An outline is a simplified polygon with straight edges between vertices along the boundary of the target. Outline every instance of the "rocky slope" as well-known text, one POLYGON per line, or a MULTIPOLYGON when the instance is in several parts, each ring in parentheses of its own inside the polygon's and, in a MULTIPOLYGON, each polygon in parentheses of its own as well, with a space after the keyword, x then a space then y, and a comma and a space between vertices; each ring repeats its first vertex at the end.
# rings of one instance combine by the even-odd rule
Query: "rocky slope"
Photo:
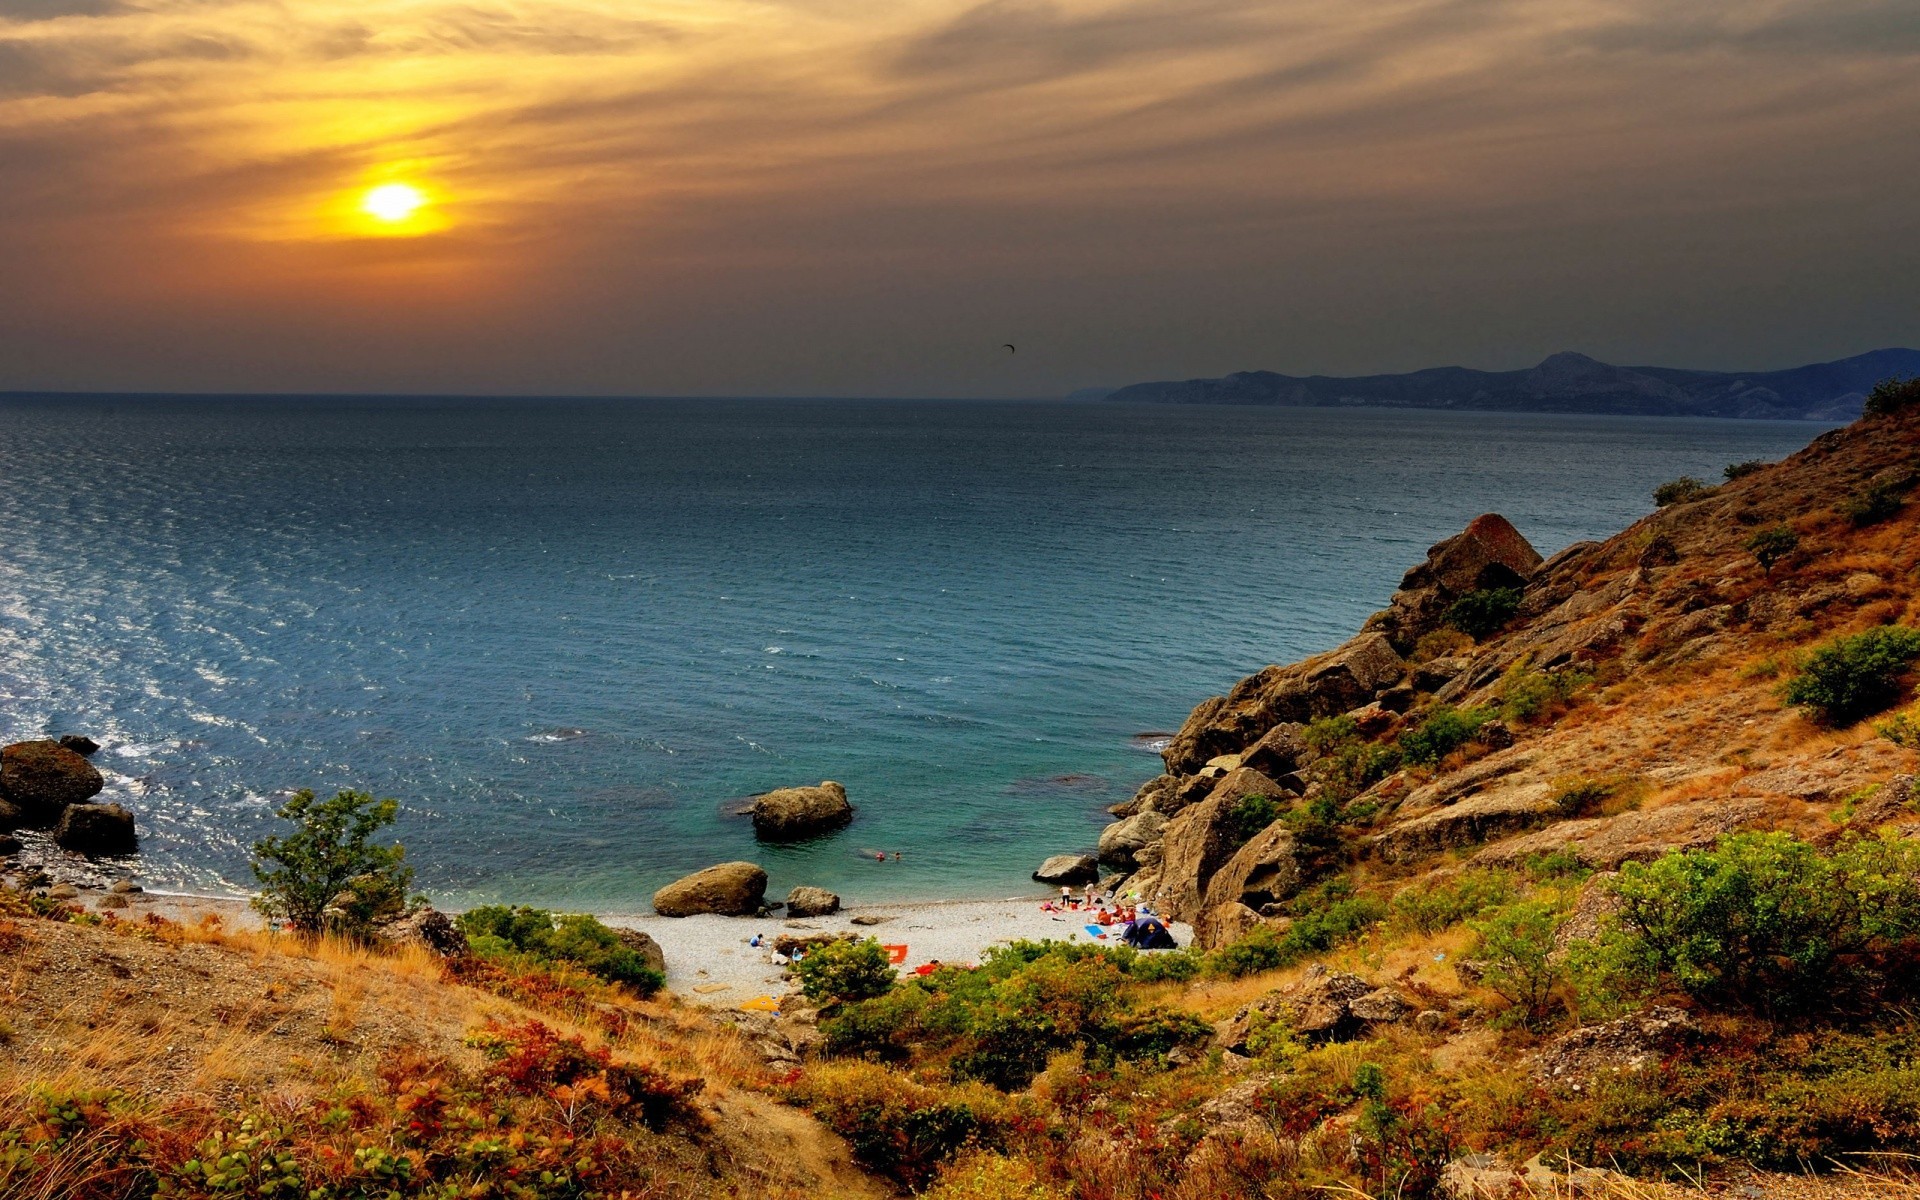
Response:
POLYGON ((1879 379, 1920 372, 1920 351, 1889 348, 1836 361, 1771 372, 1732 373, 1653 367, 1617 367, 1574 352, 1558 352, 1527 371, 1490 372, 1457 367, 1434 368, 1405 374, 1356 377, 1293 377, 1266 371, 1239 372, 1220 378, 1135 384, 1105 393, 1105 399, 1134 402, 1335 406, 1367 406, 1831 420, 1848 420, 1860 415, 1862 397, 1879 379))
POLYGON ((1108 864, 1137 871, 1126 885, 1197 925, 1203 945, 1220 945, 1261 922, 1285 924, 1284 903, 1340 859, 1382 877, 1406 876, 1461 860, 1507 865, 1563 850, 1600 869, 1752 827, 1831 836, 1838 820, 1914 822, 1887 781, 1912 768, 1913 755, 1862 726, 1823 728, 1779 698, 1781 676, 1810 646, 1833 633, 1919 619, 1920 506, 1901 499, 1920 477, 1920 417, 1911 412, 1831 431, 1792 457, 1655 512, 1607 541, 1576 544, 1544 561, 1506 520, 1489 514, 1437 545, 1354 639, 1314 659, 1265 669, 1196 708, 1163 753, 1167 772, 1143 786, 1101 843, 1108 864), (1424 764, 1392 760, 1436 716, 1483 721, 1461 745, 1424 764), (1247 828, 1250 795, 1305 809, 1320 801, 1319 846, 1295 819, 1247 828), (1448 627, 1448 612, 1466 596, 1508 605, 1478 641, 1448 627), (1783 529, 1799 539, 1791 553, 1764 569, 1749 545, 1757 531, 1783 529), (1865 496, 1880 496, 1881 519, 1856 519, 1865 496))

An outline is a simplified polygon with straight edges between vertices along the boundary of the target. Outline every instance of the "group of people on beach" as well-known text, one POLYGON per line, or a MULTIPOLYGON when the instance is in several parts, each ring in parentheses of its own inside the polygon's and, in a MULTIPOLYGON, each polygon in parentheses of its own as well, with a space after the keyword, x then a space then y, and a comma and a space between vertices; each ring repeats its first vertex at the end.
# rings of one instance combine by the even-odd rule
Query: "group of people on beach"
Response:
POLYGON ((1132 897, 1124 901, 1112 893, 1103 893, 1093 884, 1088 884, 1083 894, 1077 897, 1071 887, 1063 886, 1058 901, 1049 900, 1042 903, 1042 911, 1053 913, 1077 912, 1087 914, 1088 923, 1104 926, 1131 924, 1137 920, 1154 916, 1151 908, 1132 897))

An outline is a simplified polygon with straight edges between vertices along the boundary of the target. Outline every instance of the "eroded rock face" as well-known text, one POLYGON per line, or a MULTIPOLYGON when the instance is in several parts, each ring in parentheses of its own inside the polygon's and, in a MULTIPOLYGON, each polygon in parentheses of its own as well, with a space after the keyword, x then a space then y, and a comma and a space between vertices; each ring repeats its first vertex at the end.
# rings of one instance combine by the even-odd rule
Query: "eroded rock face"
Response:
POLYGON ((1099 863, 1092 855, 1080 854, 1063 854, 1048 857, 1033 874, 1032 878, 1038 882, 1057 885, 1076 885, 1097 882, 1099 874, 1099 863))
POLYGON ((0 749, 0 795, 20 811, 20 825, 54 827, 67 806, 84 803, 103 789, 104 781, 100 773, 83 756, 49 739, 15 743, 0 749))
POLYGON ((732 862, 714 866, 684 877, 658 890, 653 897, 653 907, 660 916, 681 917, 704 913, 716 913, 724 915, 754 915, 762 905, 767 884, 767 873, 754 863, 732 862))
POLYGON ((836 894, 826 889, 808 886, 797 886, 789 892, 786 902, 786 909, 789 916, 798 918, 829 915, 839 911, 842 899, 836 894))
POLYGON ((1302 885, 1305 873, 1296 840, 1290 828, 1282 822, 1276 821, 1239 848, 1213 875, 1206 885, 1203 904, 1206 908, 1229 903, 1239 903, 1255 909, 1293 896, 1302 885))
POLYGON ((1520 588, 1538 572, 1544 560, 1510 522, 1496 513, 1476 517, 1462 532, 1432 546, 1425 561, 1407 572, 1387 609, 1372 616, 1365 628, 1383 633, 1400 653, 1409 653, 1422 635, 1441 628, 1446 609, 1467 592, 1492 588, 1520 588))
POLYGON ((1275 726, 1284 722, 1302 723, 1363 707, 1403 679, 1407 665, 1383 634, 1364 633, 1332 651, 1287 667, 1273 666, 1243 680, 1225 697, 1211 699, 1196 707, 1162 753, 1168 772, 1180 776, 1194 773, 1211 759, 1248 750, 1275 726))
POLYGON ((1215 873, 1239 850, 1228 815, 1238 802, 1252 796, 1280 797, 1285 794, 1276 782, 1256 771, 1244 767, 1223 777, 1205 799, 1170 820, 1160 841, 1161 857, 1157 866, 1159 882, 1156 898, 1163 912, 1178 921, 1192 921, 1204 908, 1207 888, 1215 873))
POLYGON ((380 936, 390 943, 397 945, 416 944, 442 956, 451 956, 468 952, 468 943, 466 937, 446 914, 430 907, 422 907, 378 929, 380 936))
POLYGON ((750 812, 756 835, 763 840, 778 842, 799 840, 820 835, 850 823, 854 812, 842 784, 828 780, 818 785, 778 789, 756 797, 750 812))
POLYGON ((1412 1009, 1408 1005, 1392 1006, 1378 994, 1383 991, 1357 975, 1331 971, 1316 964, 1299 982, 1269 994, 1215 1026, 1215 1044, 1228 1051, 1243 1051, 1252 1033, 1273 1020, 1285 1021, 1297 1035, 1314 1042, 1349 1040, 1374 1020, 1398 1020, 1412 1009), (1381 1018, 1365 1017, 1353 1010, 1357 1002, 1368 1011, 1394 1014, 1381 1018))
POLYGON ((1194 944, 1198 949, 1211 950, 1232 944, 1263 924, 1264 920, 1257 912, 1241 903, 1233 902, 1214 906, 1203 911, 1192 923, 1194 934, 1194 944))
POLYGON ((1157 811, 1145 811, 1109 826, 1102 831, 1098 844, 1098 857, 1101 863, 1119 869, 1132 869, 1136 864, 1136 854, 1142 847, 1161 838, 1169 819, 1157 811))
POLYGON ((70 805, 63 810, 54 834, 56 843, 64 849, 89 856, 134 853, 138 848, 133 814, 123 806, 116 804, 99 805, 84 803, 70 805))
POLYGON ((1297 722, 1282 722, 1269 730, 1242 754, 1242 764, 1277 780, 1281 777, 1297 770, 1309 760, 1310 753, 1304 739, 1305 726, 1297 722))
POLYGON ((1491 839, 1555 822, 1564 815, 1554 800, 1548 783, 1535 783, 1475 795, 1393 826, 1373 840, 1375 851, 1385 861, 1397 863, 1411 862, 1440 851, 1482 843, 1491 839))

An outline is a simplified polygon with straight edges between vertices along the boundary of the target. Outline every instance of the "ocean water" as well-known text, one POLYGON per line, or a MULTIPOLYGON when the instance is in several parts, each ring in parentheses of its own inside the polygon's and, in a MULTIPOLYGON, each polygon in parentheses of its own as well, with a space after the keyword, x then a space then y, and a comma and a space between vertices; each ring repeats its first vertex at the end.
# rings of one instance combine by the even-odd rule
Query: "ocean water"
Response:
POLYGON ((91 733, 115 798, 138 813, 150 885, 221 892, 248 884, 247 852, 286 789, 355 787, 402 799, 404 838, 426 891, 451 904, 498 898, 610 912, 642 911, 658 884, 712 862, 748 857, 768 867, 776 896, 798 882, 827 886, 857 900, 1015 895, 1044 855, 1092 846, 1110 805, 1159 769, 1142 736, 1175 728, 1192 705, 1250 671, 1327 648, 1351 634, 1430 544, 1484 510, 1506 513, 1543 553, 1614 531, 1646 512, 1652 485, 1685 472, 1712 479, 1727 462, 1788 454, 1821 430, 1809 424, 1446 413, 979 402, 144 399, 0 399, 0 736, 91 733), (859 814, 840 834, 796 847, 757 846, 739 805, 752 792, 825 778, 845 782, 859 814))

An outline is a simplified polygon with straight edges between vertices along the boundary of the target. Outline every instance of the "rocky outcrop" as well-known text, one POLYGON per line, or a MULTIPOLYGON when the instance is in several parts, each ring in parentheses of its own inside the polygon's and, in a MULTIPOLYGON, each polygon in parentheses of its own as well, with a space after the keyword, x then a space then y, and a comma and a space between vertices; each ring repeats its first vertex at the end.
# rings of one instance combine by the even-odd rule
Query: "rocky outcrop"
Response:
POLYGON ((1205 908, 1230 903, 1240 903, 1256 910, 1293 896, 1302 885, 1306 872, 1294 834, 1284 822, 1275 821, 1234 852, 1206 883, 1203 902, 1205 908))
POLYGON ((381 927, 378 932, 381 938, 392 945, 419 945, 441 956, 452 956, 466 953, 469 947, 466 936, 446 914, 430 907, 414 909, 399 919, 381 927))
POLYGON ((732 862, 714 866, 684 877, 659 889, 653 896, 653 908, 660 916, 681 917, 704 913, 728 915, 753 915, 761 909, 768 880, 766 871, 753 863, 732 862))
POLYGON ((1192 921, 1205 907, 1206 890, 1215 873, 1242 847, 1229 816, 1235 804, 1251 796, 1281 797, 1284 793, 1274 781, 1252 769, 1242 768, 1225 775, 1202 802, 1181 812, 1168 823, 1160 843, 1161 853, 1157 867, 1159 882, 1155 899, 1163 912, 1178 921, 1192 921))
POLYGON ((89 856, 128 854, 137 851, 137 839, 133 814, 121 804, 72 804, 64 809, 54 832, 55 842, 64 849, 89 856))
POLYGON ((1169 819, 1157 811, 1145 811, 1106 827, 1099 838, 1097 854, 1101 863, 1117 869, 1129 870, 1137 865, 1136 854, 1142 847, 1161 838, 1169 819))
POLYGON ((1650 860, 1672 850, 1711 846, 1721 835, 1764 823, 1769 810, 1766 802, 1756 798, 1730 799, 1717 798, 1666 805, 1656 809, 1630 811, 1616 816, 1562 821, 1535 832, 1501 841, 1477 853, 1474 862, 1484 866, 1517 866, 1536 855, 1570 850, 1586 865, 1604 870, 1613 870, 1625 862, 1650 860))
POLYGON ((1658 1064, 1665 1055, 1700 1033, 1699 1027, 1683 1009, 1656 1006, 1646 1011, 1563 1034, 1537 1053, 1530 1062, 1533 1072, 1540 1080, 1578 1091, 1602 1073, 1642 1071, 1658 1064))
POLYGON ((786 902, 786 911, 789 916, 799 918, 828 915, 838 912, 841 906, 841 898, 836 894, 823 888, 808 886, 797 886, 789 892, 786 902))
POLYGON ((1305 726, 1297 722, 1283 722, 1270 729, 1241 754, 1242 765, 1258 771, 1277 780, 1283 776, 1296 771, 1308 761, 1310 753, 1304 738, 1305 726))
POLYGON ((1095 856, 1084 854, 1062 854, 1049 857, 1034 871, 1032 878, 1038 882, 1057 885, 1075 885, 1097 882, 1099 875, 1099 865, 1095 856))
POLYGON ((1196 707, 1162 753, 1168 772, 1177 775, 1190 775, 1217 756, 1241 753, 1281 722, 1305 723, 1320 717, 1339 715, 1367 704, 1403 679, 1407 665, 1385 636, 1376 633, 1364 633, 1332 651, 1288 667, 1273 666, 1243 680, 1225 697, 1213 698, 1196 707))
POLYGON ((648 967, 664 975, 667 969, 664 951, 652 936, 640 930, 628 928, 616 928, 614 932, 623 946, 636 952, 648 967))
POLYGON ((86 802, 101 791, 105 783, 100 773, 82 756, 51 739, 15 743, 0 749, 0 796, 20 811, 19 824, 40 827, 54 827, 68 806, 86 802))
POLYGON ((0 799, 0 831, 9 831, 23 826, 26 822, 25 813, 20 807, 4 799, 0 799))
POLYGON ((1432 545, 1424 562, 1408 570, 1387 609, 1371 617, 1364 628, 1382 633, 1400 653, 1410 653, 1422 635, 1441 629, 1447 609, 1468 592, 1496 588, 1521 588, 1540 568, 1544 560, 1511 523, 1496 513, 1476 517, 1461 533, 1432 545))
POLYGON ((777 789, 756 797, 750 810, 756 836, 763 840, 775 842, 795 841, 817 836, 842 827, 850 822, 854 812, 842 784, 828 780, 818 785, 777 789))
POLYGON ((1236 901, 1208 908, 1192 921, 1194 946, 1203 950, 1209 950, 1232 944, 1267 922, 1258 912, 1236 901))
POLYGON ((1533 783, 1470 796, 1448 806, 1396 824, 1373 840, 1374 850, 1383 860, 1394 863, 1411 862, 1440 851, 1479 844, 1494 838, 1548 824, 1564 816, 1547 783, 1533 783))
POLYGON ((1273 1021, 1284 1021, 1294 1033, 1312 1042, 1345 1041, 1361 1034, 1370 1024, 1397 1021, 1413 1011, 1413 1006, 1391 989, 1380 989, 1359 976, 1343 972, 1331 972, 1317 963, 1295 984, 1268 994, 1215 1026, 1215 1044, 1225 1050, 1243 1053, 1252 1034, 1273 1021))

